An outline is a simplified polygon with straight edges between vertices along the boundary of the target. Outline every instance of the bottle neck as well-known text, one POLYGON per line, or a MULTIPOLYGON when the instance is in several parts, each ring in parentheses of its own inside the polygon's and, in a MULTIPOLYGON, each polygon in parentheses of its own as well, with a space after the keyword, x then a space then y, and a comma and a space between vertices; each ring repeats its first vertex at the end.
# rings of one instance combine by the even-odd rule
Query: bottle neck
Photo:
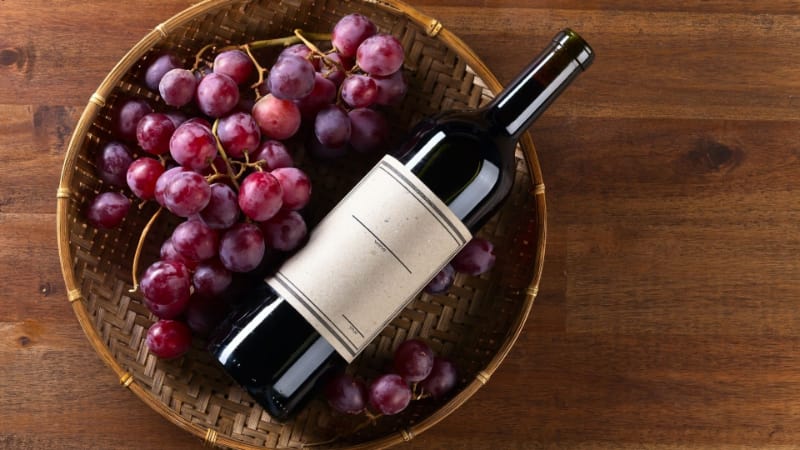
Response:
POLYGON ((580 36, 568 28, 556 35, 548 47, 527 66, 525 70, 510 83, 486 108, 486 115, 496 132, 516 140, 548 107, 553 102, 578 74, 587 69, 594 59, 594 52, 580 36))

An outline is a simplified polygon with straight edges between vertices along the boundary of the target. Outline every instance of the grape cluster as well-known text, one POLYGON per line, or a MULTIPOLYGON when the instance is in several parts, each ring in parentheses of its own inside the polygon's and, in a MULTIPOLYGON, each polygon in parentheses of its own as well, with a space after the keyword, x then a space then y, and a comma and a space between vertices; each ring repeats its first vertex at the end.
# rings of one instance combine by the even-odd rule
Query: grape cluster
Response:
MULTIPOLYGON (((382 33, 364 16, 353 14, 342 18, 334 27, 330 36, 331 50, 323 51, 298 32, 295 44, 284 47, 268 68, 253 56, 249 44, 220 50, 209 64, 201 64, 202 49, 194 67, 186 67, 178 57, 166 51, 154 56, 144 72, 143 83, 159 98, 156 104, 137 98, 120 98, 112 112, 111 130, 115 139, 104 144, 94 159, 99 177, 110 187, 127 188, 138 200, 155 202, 161 207, 151 221, 164 211, 182 219, 162 245, 159 259, 146 268, 137 284, 134 260, 134 287, 140 289, 146 306, 159 320, 150 327, 145 342, 153 354, 166 358, 178 357, 188 350, 193 334, 207 334, 228 310, 220 296, 230 287, 236 273, 248 273, 258 268, 271 250, 288 254, 302 245, 308 233, 302 210, 309 202, 312 190, 310 177, 294 164, 293 145, 305 145, 312 155, 325 158, 342 156, 350 148, 358 152, 372 152, 385 143, 390 130, 380 108, 399 104, 408 89, 402 70, 404 51, 397 37, 382 33)), ((131 200, 121 192, 103 192, 88 205, 87 220, 97 228, 119 227, 131 208, 131 200)))
POLYGON ((325 388, 326 399, 331 408, 341 413, 357 415, 367 411, 371 414, 392 415, 400 413, 407 408, 411 401, 429 397, 440 398, 452 390, 458 382, 456 367, 450 360, 436 355, 427 343, 418 339, 411 339, 403 342, 394 352, 392 372, 380 375, 367 384, 347 373, 340 373, 331 378, 325 388))

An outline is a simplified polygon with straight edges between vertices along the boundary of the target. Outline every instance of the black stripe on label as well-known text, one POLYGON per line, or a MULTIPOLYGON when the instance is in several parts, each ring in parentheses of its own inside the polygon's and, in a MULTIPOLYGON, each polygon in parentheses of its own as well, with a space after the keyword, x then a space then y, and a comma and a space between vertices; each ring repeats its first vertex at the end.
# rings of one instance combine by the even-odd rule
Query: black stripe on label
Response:
POLYGON ((380 168, 397 181, 407 191, 424 207, 428 210, 431 214, 448 232, 458 245, 463 245, 468 240, 460 231, 445 213, 438 208, 429 198, 429 195, 427 195, 411 182, 406 175, 400 172, 394 167, 382 160, 379 164, 380 168))
POLYGON ((293 283, 284 275, 278 271, 273 278, 291 294, 297 302, 301 305, 321 323, 334 338, 354 357, 357 355, 357 347, 347 336, 322 310, 317 307, 311 299, 307 296, 293 283))

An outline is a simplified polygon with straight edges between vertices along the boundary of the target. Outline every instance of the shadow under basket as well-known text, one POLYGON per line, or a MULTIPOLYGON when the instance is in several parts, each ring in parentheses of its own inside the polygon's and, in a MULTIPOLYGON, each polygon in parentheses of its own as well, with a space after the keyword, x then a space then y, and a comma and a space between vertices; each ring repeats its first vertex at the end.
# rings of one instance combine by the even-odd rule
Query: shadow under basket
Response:
MULTIPOLYGON (((347 370, 367 380, 385 369, 394 349, 404 340, 418 336, 428 342, 436 353, 452 359, 459 371, 459 384, 446 398, 415 400, 402 414, 380 417, 374 425, 362 426, 365 416, 352 417, 333 412, 319 395, 292 420, 282 423, 274 421, 206 354, 204 341, 197 337, 188 355, 172 360, 160 360, 149 352, 145 343, 146 330, 156 319, 143 304, 140 292, 131 293, 133 257, 143 230, 156 208, 150 201, 143 205, 125 190, 134 205, 120 227, 109 230, 96 229, 87 222, 85 211, 96 194, 115 189, 103 182, 95 171, 95 153, 112 138, 109 121, 121 98, 146 98, 157 110, 160 99, 144 85, 144 70, 158 53, 168 49, 190 67, 198 50, 211 43, 219 47, 291 35, 296 28, 311 32, 329 33, 338 19, 355 11, 369 17, 381 30, 399 37, 406 51, 405 67, 410 89, 404 103, 386 111, 395 136, 402 136, 418 119, 445 110, 472 109, 486 103, 501 87, 493 75, 472 51, 438 22, 398 1, 263 0, 243 1, 208 0, 189 8, 156 27, 120 60, 91 98, 69 143, 57 195, 58 240, 61 265, 70 303, 89 341, 123 386, 171 422, 202 439, 206 444, 234 448, 383 448, 412 439, 453 412, 487 382, 514 344, 532 307, 541 274, 546 235, 544 185, 532 141, 526 133, 518 146, 516 179, 512 193, 501 210, 478 233, 496 245, 497 265, 481 277, 458 275, 454 286, 444 295, 419 295, 368 347, 347 370)), ((302 144, 293 148, 296 164, 308 172, 314 185, 314 211, 323 211, 333 205, 376 159, 351 153, 333 163, 322 164, 305 155, 302 144)), ((178 221, 158 218, 150 231, 142 249, 139 271, 158 258, 159 247, 178 221)))

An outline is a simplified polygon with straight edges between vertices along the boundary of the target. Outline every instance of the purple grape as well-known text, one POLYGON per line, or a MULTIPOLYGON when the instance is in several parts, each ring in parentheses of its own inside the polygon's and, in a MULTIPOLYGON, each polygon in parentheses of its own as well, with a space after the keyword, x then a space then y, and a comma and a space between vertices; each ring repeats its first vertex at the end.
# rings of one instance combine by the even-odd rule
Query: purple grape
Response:
POLYGON ((425 286, 424 291, 429 294, 438 294, 446 292, 453 284, 455 279, 455 270, 451 264, 448 264, 425 286))
POLYGON ((240 215, 236 193, 230 186, 220 183, 215 183, 210 186, 211 193, 209 201, 207 205, 200 213, 200 217, 210 228, 220 230, 229 228, 237 221, 240 215))
POLYGON ((260 223, 260 226, 266 245, 271 248, 282 251, 291 251, 297 248, 307 236, 307 226, 303 218, 298 212, 282 210, 271 219, 260 223))
POLYGON ((239 222, 223 234, 220 244, 219 254, 221 262, 229 271, 242 273, 251 271, 258 267, 263 258, 265 251, 265 245, 262 233, 257 226, 251 223, 239 222))
POLYGON ((192 102, 195 98, 198 81, 194 74, 188 70, 180 68, 175 68, 164 74, 159 83, 158 88, 159 93, 166 104, 175 107, 182 107, 192 102))
POLYGON ((377 88, 377 95, 375 103, 381 105, 386 105, 391 106, 399 104, 405 96, 408 90, 408 84, 404 72, 400 70, 386 77, 372 77, 376 84, 377 88))
POLYGON ((408 385, 400 375, 394 374, 384 374, 373 380, 368 389, 368 394, 369 402, 373 409, 385 415, 394 415, 404 410, 410 402, 412 397, 412 392, 408 385))
POLYGON ((185 313, 186 323, 194 334, 201 336, 208 336, 215 328, 224 319, 228 312, 228 306, 225 301, 216 296, 204 295, 194 292, 191 297, 185 313))
POLYGON ((486 272, 492 268, 496 260, 493 243, 483 238, 475 237, 462 248, 460 252, 455 256, 451 262, 455 270, 473 276, 477 276, 486 272))
POLYGON ((213 66, 214 73, 220 73, 228 76, 237 84, 243 84, 251 77, 255 70, 255 66, 246 53, 240 50, 230 50, 219 53, 215 58, 213 66))
POLYGON ((126 185, 126 176, 129 165, 134 161, 127 146, 119 142, 113 141, 104 145, 96 157, 96 165, 98 174, 102 180, 112 186, 118 187, 122 187, 126 185))
POLYGON ((188 217, 197 214, 205 208, 210 201, 211 193, 210 187, 203 176, 195 172, 186 171, 177 174, 172 177, 171 181, 164 191, 164 206, 171 212, 180 217, 188 217))
POLYGON ((346 112, 340 107, 333 104, 329 104, 321 109, 316 116, 314 123, 314 133, 321 144, 329 148, 339 148, 345 146, 349 141, 351 134, 351 122, 346 112))
POLYGON ((138 122, 136 135, 138 144, 141 148, 150 154, 159 155, 166 153, 169 149, 170 139, 176 128, 173 122, 167 115, 160 113, 151 113, 146 115, 138 122))
POLYGON ((127 141, 136 142, 136 136, 137 126, 141 118, 153 111, 150 105, 145 100, 139 99, 123 99, 117 103, 112 111, 111 123, 113 132, 117 138, 127 141))
POLYGON ((217 232, 200 220, 188 220, 178 225, 173 231, 171 239, 174 249, 179 253, 191 260, 198 261, 205 261, 217 255, 219 240, 219 236, 217 232))
POLYGON ((333 82, 319 73, 316 73, 314 86, 311 92, 306 96, 300 99, 294 101, 297 105, 303 118, 307 120, 313 119, 320 110, 325 106, 335 102, 337 94, 337 87, 333 82))
POLYGON ((404 59, 404 52, 401 42, 395 37, 388 34, 378 34, 368 38, 361 43, 357 49, 356 62, 360 68, 371 75, 378 76, 388 76, 396 72, 402 67, 404 59))
POLYGON ((247 176, 241 183, 238 198, 238 204, 243 213, 252 219, 258 221, 264 221, 273 217, 281 208, 283 204, 282 198, 283 194, 280 182, 274 176, 269 173, 263 172, 254 172, 247 176))
POLYGON ((311 155, 315 158, 323 160, 331 160, 339 158, 343 156, 347 153, 347 146, 344 146, 336 148, 331 148, 321 144, 314 133, 310 133, 306 142, 306 147, 311 155))
POLYGON ((88 207, 87 212, 87 218, 90 224, 97 228, 108 229, 119 226, 129 211, 130 205, 130 201, 124 195, 114 192, 104 192, 95 197, 88 207))
POLYGON ((328 403, 332 409, 342 413, 356 415, 364 411, 367 401, 367 391, 365 385, 360 381, 345 373, 341 373, 331 378, 326 385, 325 390, 325 394, 328 403))
POLYGON ((387 143, 389 135, 389 128, 388 124, 383 116, 380 112, 367 108, 358 108, 350 111, 348 115, 351 121, 351 129, 350 144, 356 151, 363 152, 368 152, 376 150, 387 143))
POLYGON ((370 77, 363 75, 351 75, 344 80, 341 85, 341 95, 343 100, 349 105, 355 108, 363 108, 368 107, 374 104, 378 97, 378 87, 374 80, 370 77))
POLYGON ((219 73, 212 73, 207 75, 198 83, 195 100, 197 105, 205 115, 216 118, 221 117, 229 113, 239 103, 239 92, 237 83, 229 76, 219 73))
POLYGON ((150 200, 154 198, 156 185, 157 181, 164 172, 164 168, 158 160, 147 157, 143 157, 137 159, 130 164, 126 176, 127 185, 136 196, 144 200, 150 200))
POLYGON ((428 377, 421 381, 419 385, 424 393, 429 393, 433 398, 438 398, 450 392, 455 386, 458 380, 456 367, 452 362, 444 358, 436 356, 434 359, 433 367, 428 377))
POLYGON ((342 57, 339 53, 335 52, 326 55, 321 64, 320 73, 332 82, 338 87, 343 82, 347 75, 347 71, 352 68, 352 62, 350 59, 342 57))
POLYGON ((167 359, 176 358, 185 354, 190 349, 192 340, 192 333, 188 326, 184 323, 179 321, 173 320, 162 319, 150 326, 146 335, 145 342, 150 352, 160 358, 167 359))
POLYGON ((145 71, 145 83, 150 90, 158 91, 160 82, 163 76, 170 70, 181 67, 181 60, 176 56, 169 53, 162 53, 164 54, 157 55, 145 71))
POLYGON ((245 152, 252 155, 256 150, 260 143, 261 135, 259 127, 255 120, 250 114, 242 112, 235 112, 220 119, 217 130, 217 134, 223 147, 226 151, 228 155, 234 158, 243 158, 245 152))
POLYGON ((162 207, 165 203, 164 196, 166 189, 172 181, 174 176, 180 173, 190 171, 190 169, 185 168, 182 166, 177 166, 164 171, 158 178, 155 185, 154 194, 155 199, 162 207))
POLYGON ((253 161, 265 161, 267 165, 262 167, 266 170, 272 170, 285 167, 290 167, 294 166, 293 160, 287 148, 282 142, 275 140, 265 140, 253 158, 253 161))
POLYGON ((267 80, 267 85, 270 92, 277 98, 287 100, 295 100, 304 97, 310 93, 314 87, 315 71, 311 63, 307 60, 298 56, 288 55, 281 58, 274 64, 269 73, 267 80))
POLYGON ((201 170, 207 167, 217 154, 216 140, 210 129, 198 122, 187 121, 180 125, 172 135, 169 145, 171 157, 181 165, 194 170, 201 170))
POLYGON ((334 26, 332 33, 331 41, 333 45, 343 56, 351 58, 356 56, 356 52, 359 46, 362 42, 376 33, 377 29, 373 22, 365 16, 358 14, 350 14, 341 18, 334 26))
POLYGON ((393 362, 394 371, 404 379, 409 382, 417 382, 426 378, 432 370, 434 358, 434 354, 431 348, 423 341, 416 339, 405 340, 395 351, 393 362))
POLYGON ((307 60, 311 63, 315 70, 319 70, 319 58, 315 56, 312 50, 307 46, 303 43, 298 43, 285 48, 281 52, 275 60, 278 60, 286 56, 297 56, 307 60))
POLYGON ((172 121, 175 128, 176 128, 189 119, 185 114, 179 111, 169 111, 164 113, 172 121))

